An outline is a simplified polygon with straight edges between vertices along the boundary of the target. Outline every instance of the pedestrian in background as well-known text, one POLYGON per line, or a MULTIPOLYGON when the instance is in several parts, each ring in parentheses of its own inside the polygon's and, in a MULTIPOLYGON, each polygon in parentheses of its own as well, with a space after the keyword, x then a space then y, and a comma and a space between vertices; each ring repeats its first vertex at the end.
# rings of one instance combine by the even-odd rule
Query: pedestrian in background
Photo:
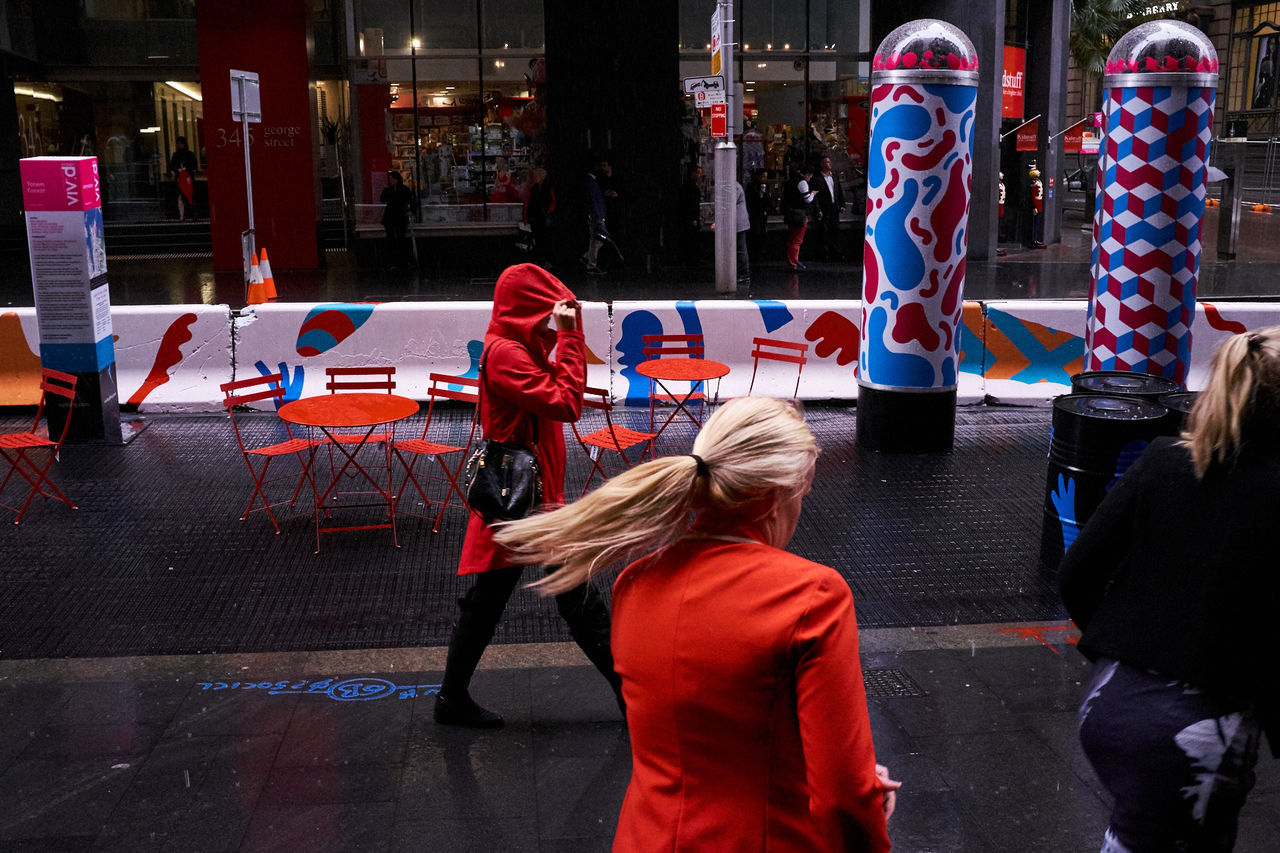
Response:
POLYGON ((539 584, 546 592, 565 594, 615 562, 645 554, 625 569, 614 584, 613 652, 626 703, 633 769, 614 839, 614 853, 663 850, 808 851, 889 851, 886 820, 893 809, 896 784, 876 762, 860 665, 853 595, 838 572, 784 551, 797 526, 803 497, 810 489, 819 448, 796 408, 775 398, 748 397, 730 400, 710 417, 694 441, 692 454, 663 457, 624 471, 572 505, 502 526, 494 538, 524 561, 560 565, 539 584))
MULTIPOLYGON (((553 507, 563 503, 566 456, 562 425, 580 418, 586 373, 586 348, 579 307, 572 292, 550 273, 535 264, 522 264, 505 269, 496 283, 490 324, 486 332, 480 368, 480 421, 484 437, 536 449, 544 506, 553 507)), ((531 565, 505 545, 495 545, 493 528, 474 512, 469 519, 457 574, 474 577, 474 586, 459 600, 460 612, 450 640, 445 671, 434 707, 434 720, 440 724, 479 728, 501 728, 503 717, 480 706, 469 694, 470 681, 526 565, 531 565)), ((610 651, 610 617, 606 604, 588 579, 565 587, 555 601, 575 641, 610 684, 621 703, 621 694, 610 651)))
POLYGON ((1198 396, 1181 439, 1157 438, 1111 489, 1064 556, 1058 582, 1067 611, 1083 632, 1077 647, 1095 664, 1080 712, 1080 737, 1086 755, 1115 801, 1102 851, 1231 851, 1235 841, 1239 813, 1253 784, 1260 734, 1265 731, 1273 756, 1280 757, 1280 588, 1280 525, 1275 524, 1280 501, 1280 325, 1231 337, 1213 355, 1207 387, 1198 396))
POLYGON ((385 206, 381 221, 384 227, 388 249, 388 266, 392 269, 402 266, 407 269, 412 266, 412 250, 408 243, 408 231, 414 197, 412 192, 405 186, 400 171, 388 171, 388 186, 383 189, 380 195, 380 202, 385 206))
POLYGON ((810 208, 815 196, 808 183, 813 173, 813 167, 806 162, 799 166, 796 173, 788 182, 782 198, 783 217, 788 230, 786 259, 789 270, 794 272, 806 269, 799 259, 800 251, 805 236, 810 208))

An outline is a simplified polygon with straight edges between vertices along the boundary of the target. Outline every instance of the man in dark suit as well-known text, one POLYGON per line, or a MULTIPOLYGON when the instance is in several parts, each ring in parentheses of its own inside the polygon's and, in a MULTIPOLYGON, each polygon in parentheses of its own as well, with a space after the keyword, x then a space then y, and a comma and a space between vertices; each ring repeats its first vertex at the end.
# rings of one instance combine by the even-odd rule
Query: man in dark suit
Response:
POLYGON ((825 260, 832 261, 843 260, 844 256, 841 250, 839 222, 841 213, 845 205, 844 193, 838 176, 832 173, 830 157, 823 157, 820 162, 819 172, 811 182, 811 188, 816 191, 818 229, 821 235, 822 255, 825 260))

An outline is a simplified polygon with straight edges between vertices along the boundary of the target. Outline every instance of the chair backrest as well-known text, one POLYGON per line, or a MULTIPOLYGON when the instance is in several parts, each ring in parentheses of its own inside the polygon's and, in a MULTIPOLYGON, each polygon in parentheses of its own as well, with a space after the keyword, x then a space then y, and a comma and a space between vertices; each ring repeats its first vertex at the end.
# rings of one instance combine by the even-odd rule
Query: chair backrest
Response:
POLYGON ((423 430, 423 438, 426 439, 434 416, 434 406, 439 401, 448 400, 472 406, 468 446, 473 438, 479 418, 479 399, 480 383, 478 378, 436 373, 430 373, 429 378, 427 418, 423 430))
MULTIPOLYGON (((235 415, 235 407, 265 400, 275 400, 277 406, 285 395, 282 373, 276 373, 237 380, 221 384, 220 389, 224 394, 223 404, 229 415, 237 441, 243 454, 246 450, 235 415)), ((286 422, 286 432, 292 437, 291 430, 286 422)))
POLYGON ((331 394, 340 391, 384 391, 389 394, 396 388, 394 377, 396 370, 395 366, 360 366, 358 367, 327 367, 325 371, 327 379, 326 388, 331 394))
POLYGON ((767 360, 797 364, 796 388, 793 392, 793 399, 798 393, 801 373, 807 361, 808 344, 754 336, 751 355, 753 359, 753 372, 748 394, 752 392, 760 360, 767 360))
POLYGON ((40 420, 46 409, 49 394, 62 397, 68 401, 66 415, 63 420, 62 430, 56 444, 55 453, 59 450, 68 432, 71 421, 72 402, 75 396, 78 377, 52 368, 41 368, 41 394, 32 431, 36 431, 40 420))
POLYGON ((700 334, 665 334, 663 335, 642 335, 643 353, 646 359, 659 358, 669 356, 686 356, 692 358, 705 358, 704 336, 700 334))

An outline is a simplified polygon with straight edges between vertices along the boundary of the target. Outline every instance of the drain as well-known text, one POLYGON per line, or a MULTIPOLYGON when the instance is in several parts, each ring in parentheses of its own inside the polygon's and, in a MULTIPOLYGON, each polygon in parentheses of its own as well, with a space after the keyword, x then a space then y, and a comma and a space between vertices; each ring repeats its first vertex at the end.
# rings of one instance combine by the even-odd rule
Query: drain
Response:
POLYGON ((863 676, 866 693, 869 698, 917 697, 928 695, 904 670, 896 668, 880 668, 878 669, 863 669, 863 676))

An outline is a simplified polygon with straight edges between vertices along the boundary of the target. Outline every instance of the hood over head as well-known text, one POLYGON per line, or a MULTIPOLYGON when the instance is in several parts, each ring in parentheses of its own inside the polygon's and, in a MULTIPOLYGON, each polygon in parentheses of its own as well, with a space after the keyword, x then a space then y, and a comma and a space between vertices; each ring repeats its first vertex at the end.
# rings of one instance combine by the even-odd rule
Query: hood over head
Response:
POLYGON ((536 264, 525 263, 506 268, 498 278, 495 289, 492 314, 485 340, 487 346, 493 338, 505 338, 517 341, 544 358, 555 345, 555 332, 549 329, 546 322, 556 302, 575 299, 573 292, 557 278, 536 264))

